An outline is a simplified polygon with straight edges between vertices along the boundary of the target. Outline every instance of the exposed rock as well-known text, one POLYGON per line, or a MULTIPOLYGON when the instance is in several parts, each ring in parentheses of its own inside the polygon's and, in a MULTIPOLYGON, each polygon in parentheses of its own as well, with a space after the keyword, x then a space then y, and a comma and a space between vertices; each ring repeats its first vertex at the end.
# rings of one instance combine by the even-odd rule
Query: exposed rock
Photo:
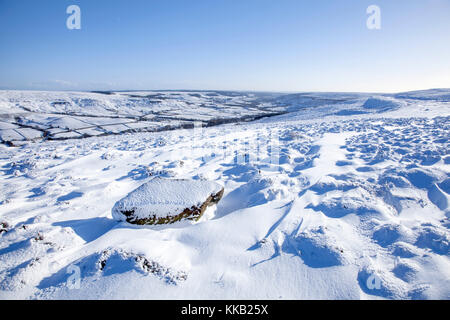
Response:
POLYGON ((0 222, 0 234, 4 233, 4 232, 6 233, 9 229, 9 224, 7 222, 3 221, 4 222, 0 222))
POLYGON ((139 225, 146 225, 169 224, 184 220, 198 220, 203 214, 207 208, 219 202, 222 197, 225 189, 217 183, 208 181, 155 178, 154 179, 142 185, 138 188, 116 203, 112 210, 112 214, 115 219, 139 225))

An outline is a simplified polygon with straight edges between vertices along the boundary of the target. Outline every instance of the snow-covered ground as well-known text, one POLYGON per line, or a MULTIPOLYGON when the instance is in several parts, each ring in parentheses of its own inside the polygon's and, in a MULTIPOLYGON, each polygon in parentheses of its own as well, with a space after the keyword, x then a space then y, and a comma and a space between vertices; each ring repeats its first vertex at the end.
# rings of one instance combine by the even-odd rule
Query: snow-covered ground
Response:
POLYGON ((78 139, 93 136, 102 136, 130 132, 152 132, 183 128, 191 128, 197 124, 208 126, 231 122, 248 121, 285 112, 285 108, 275 106, 272 99, 278 95, 267 93, 243 93, 218 91, 205 91, 195 92, 191 91, 105 92, 45 92, 23 91, 0 91, 0 141, 12 145, 20 145, 29 141, 78 139))
POLYGON ((180 92, 172 98, 170 92, 73 93, 0 91, 0 127, 4 143, 6 134, 20 133, 23 145, 14 148, 0 143, 0 299, 28 298, 49 299, 199 299, 450 299, 450 177, 450 90, 434 90, 393 95, 311 93, 250 95, 246 93, 180 92), (210 208, 198 222, 182 222, 164 226, 137 226, 114 220, 111 212, 116 202, 141 185, 157 177, 215 181, 226 189, 218 206, 210 208), (208 127, 157 132, 137 132, 58 141, 46 139, 44 132, 64 127, 67 134, 83 127, 78 121, 105 119, 96 129, 113 119, 141 124, 147 115, 156 114, 167 122, 206 119, 237 119, 246 115, 259 116, 265 113, 284 113, 252 122, 240 122, 208 127), (39 140, 25 139, 26 129, 43 133, 39 140), (102 103, 91 102, 102 95, 102 103), (160 101, 150 103, 141 96, 160 101))

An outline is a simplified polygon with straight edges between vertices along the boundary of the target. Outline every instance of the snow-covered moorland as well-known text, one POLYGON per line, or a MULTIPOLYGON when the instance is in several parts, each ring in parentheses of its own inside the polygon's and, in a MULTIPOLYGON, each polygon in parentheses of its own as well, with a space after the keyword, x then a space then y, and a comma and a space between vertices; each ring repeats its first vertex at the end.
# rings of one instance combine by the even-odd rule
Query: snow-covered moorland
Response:
POLYGON ((450 299, 450 212, 448 207, 450 190, 450 89, 395 94, 334 94, 330 93, 262 94, 227 92, 135 92, 81 93, 0 91, 0 185, 0 299, 28 298, 49 299, 246 299, 450 299), (112 208, 129 193, 155 177, 165 179, 213 180, 226 191, 216 207, 209 207, 199 221, 182 221, 167 225, 139 226, 113 219, 112 208), (196 121, 201 126, 182 125, 196 121))

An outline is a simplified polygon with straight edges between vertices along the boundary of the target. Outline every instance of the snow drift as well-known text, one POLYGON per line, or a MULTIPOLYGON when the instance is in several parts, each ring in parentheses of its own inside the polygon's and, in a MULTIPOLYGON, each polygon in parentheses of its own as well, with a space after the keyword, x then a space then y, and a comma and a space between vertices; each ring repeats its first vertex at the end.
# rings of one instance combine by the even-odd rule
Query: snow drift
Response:
POLYGON ((362 107, 366 109, 368 109, 384 111, 395 109, 399 107, 400 106, 399 102, 398 102, 393 99, 388 98, 384 97, 372 97, 367 99, 364 103, 362 107))

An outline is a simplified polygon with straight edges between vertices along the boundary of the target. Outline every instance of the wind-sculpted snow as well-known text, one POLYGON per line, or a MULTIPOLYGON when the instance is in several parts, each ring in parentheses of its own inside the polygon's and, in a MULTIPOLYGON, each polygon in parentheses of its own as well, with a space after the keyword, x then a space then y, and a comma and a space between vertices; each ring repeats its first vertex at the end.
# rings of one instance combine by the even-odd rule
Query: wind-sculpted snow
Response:
MULTIPOLYGON (((308 107, 303 111, 295 107, 291 113, 249 123, 235 123, 205 128, 181 129, 164 132, 147 132, 25 144, 19 147, 0 146, 0 298, 105 298, 120 299, 124 298, 289 299, 313 298, 326 299, 450 299, 449 127, 450 111, 448 103, 435 100, 404 100, 387 95, 375 95, 381 100, 397 101, 394 108, 365 108, 364 104, 370 97, 350 94, 351 102, 308 107), (110 212, 116 202, 155 177, 217 182, 225 191, 222 200, 198 221, 184 221, 173 225, 137 226, 114 220, 110 212), (365 113, 341 112, 366 109, 365 113)), ((126 93, 140 96, 149 93, 126 93)), ((234 99, 239 95, 225 93, 234 99)))
POLYGON ((386 98, 380 97, 372 97, 367 99, 364 103, 362 107, 366 109, 375 109, 379 111, 377 112, 381 112, 390 110, 395 109, 400 107, 400 102, 393 99, 386 98))

